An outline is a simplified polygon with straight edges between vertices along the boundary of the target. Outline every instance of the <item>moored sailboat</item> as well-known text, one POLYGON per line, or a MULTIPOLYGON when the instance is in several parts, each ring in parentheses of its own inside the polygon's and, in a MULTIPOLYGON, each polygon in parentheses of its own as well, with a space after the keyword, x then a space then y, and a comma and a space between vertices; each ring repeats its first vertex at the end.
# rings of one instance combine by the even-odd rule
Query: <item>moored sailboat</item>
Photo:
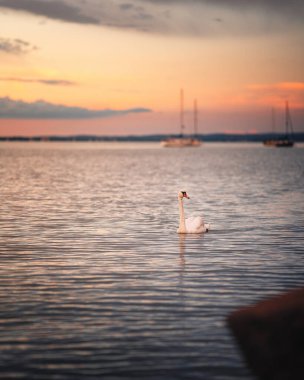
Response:
MULTIPOLYGON (((291 117, 289 109, 289 105, 287 100, 285 106, 285 135, 281 137, 275 138, 270 139, 263 141, 263 144, 268 147, 292 147, 294 146, 294 142, 292 138, 293 133, 293 129, 291 117)), ((273 134, 274 132, 274 110, 272 111, 273 129, 273 134)))
POLYGON ((201 141, 196 137, 197 133, 197 103, 195 99, 194 103, 194 133, 193 137, 185 137, 183 133, 185 128, 184 123, 184 115, 183 102, 184 98, 183 91, 181 88, 180 97, 180 135, 176 137, 171 137, 161 141, 161 145, 164 147, 198 147, 201 145, 201 141))

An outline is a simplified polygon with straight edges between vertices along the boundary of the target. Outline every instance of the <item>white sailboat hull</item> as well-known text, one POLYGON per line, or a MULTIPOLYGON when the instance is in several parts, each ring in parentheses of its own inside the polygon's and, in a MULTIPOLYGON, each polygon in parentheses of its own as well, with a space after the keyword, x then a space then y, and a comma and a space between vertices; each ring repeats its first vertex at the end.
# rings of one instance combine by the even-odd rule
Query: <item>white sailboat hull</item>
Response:
POLYGON ((189 138, 182 137, 178 138, 169 138, 160 142, 163 147, 198 147, 201 145, 201 141, 198 141, 200 140, 193 138, 189 138))

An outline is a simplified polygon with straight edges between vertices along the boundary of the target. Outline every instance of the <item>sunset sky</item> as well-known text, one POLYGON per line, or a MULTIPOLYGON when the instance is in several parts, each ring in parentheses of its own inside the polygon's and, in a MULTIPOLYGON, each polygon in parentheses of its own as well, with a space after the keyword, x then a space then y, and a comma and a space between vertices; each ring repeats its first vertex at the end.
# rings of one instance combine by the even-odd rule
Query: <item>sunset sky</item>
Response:
POLYGON ((271 131, 271 108, 276 109, 276 129, 284 130, 284 102, 288 99, 295 131, 304 133, 304 0, 290 0, 282 3, 277 0, 56 0, 0 0, 0 135, 50 135, 97 134, 101 135, 179 133, 179 89, 184 88, 184 100, 186 133, 193 131, 193 100, 197 99, 199 111, 199 133, 250 133, 271 131))

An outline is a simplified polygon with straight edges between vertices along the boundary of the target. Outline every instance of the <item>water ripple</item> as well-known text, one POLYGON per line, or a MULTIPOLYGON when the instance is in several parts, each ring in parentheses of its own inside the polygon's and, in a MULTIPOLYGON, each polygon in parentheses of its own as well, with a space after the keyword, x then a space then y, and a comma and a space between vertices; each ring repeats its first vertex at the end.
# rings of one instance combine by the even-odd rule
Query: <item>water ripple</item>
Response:
POLYGON ((226 380, 251 379, 224 320, 230 312, 241 306, 250 304, 303 284, 304 205, 304 149, 300 148, 284 151, 264 148, 254 144, 225 145, 211 144, 198 149, 166 150, 155 144, 111 144, 1 143, 0 148, 0 177, 1 185, 0 222, 0 295, 1 299, 0 318, 0 371, 2 378, 19 379, 135 379, 209 379, 226 380), (176 194, 180 188, 186 188, 192 199, 186 204, 186 213, 202 215, 213 226, 209 234, 179 237, 176 233, 178 214, 176 194))

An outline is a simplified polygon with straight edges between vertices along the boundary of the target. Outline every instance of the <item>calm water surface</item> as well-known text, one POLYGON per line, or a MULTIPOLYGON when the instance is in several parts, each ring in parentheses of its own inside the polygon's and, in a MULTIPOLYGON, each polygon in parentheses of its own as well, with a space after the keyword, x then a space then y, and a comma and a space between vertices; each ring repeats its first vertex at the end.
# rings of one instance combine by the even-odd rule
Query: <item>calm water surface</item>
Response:
POLYGON ((252 379, 224 320, 231 311, 304 284, 304 148, 273 149, 254 144, 206 144, 200 148, 170 149, 159 148, 159 144, 97 143, 1 143, 0 148, 0 299, 0 377, 10 379, 149 379, 171 380, 186 379, 252 379), (192 199, 185 201, 186 215, 202 215, 213 227, 209 234, 194 236, 180 236, 175 233, 178 223, 177 191, 186 189, 192 199))

